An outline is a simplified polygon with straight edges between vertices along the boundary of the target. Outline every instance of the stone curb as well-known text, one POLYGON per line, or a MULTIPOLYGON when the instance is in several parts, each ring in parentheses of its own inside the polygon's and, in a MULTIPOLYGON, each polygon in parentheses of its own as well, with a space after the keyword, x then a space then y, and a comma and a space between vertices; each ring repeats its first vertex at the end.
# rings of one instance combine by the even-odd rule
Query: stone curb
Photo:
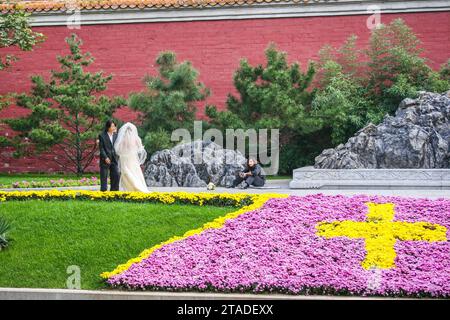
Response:
POLYGON ((405 298, 375 297, 326 296, 321 296, 289 295, 275 294, 271 295, 267 294, 240 294, 208 293, 184 292, 134 292, 111 290, 101 290, 97 291, 93 290, 51 289, 12 288, 11 288, 0 288, 0 300, 395 300, 415 300, 417 299, 405 298))

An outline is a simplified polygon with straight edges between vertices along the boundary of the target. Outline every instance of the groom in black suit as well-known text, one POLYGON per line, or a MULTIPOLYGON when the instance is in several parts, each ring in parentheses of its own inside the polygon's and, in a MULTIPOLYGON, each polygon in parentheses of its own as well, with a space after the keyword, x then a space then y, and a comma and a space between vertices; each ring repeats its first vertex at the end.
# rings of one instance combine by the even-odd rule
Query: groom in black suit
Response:
POLYGON ((119 191, 119 178, 120 180, 117 158, 114 147, 114 144, 117 138, 117 128, 115 122, 112 120, 108 120, 105 124, 105 129, 99 136, 100 162, 100 169, 101 191, 107 191, 107 183, 108 175, 109 173, 111 185, 110 191, 119 191))

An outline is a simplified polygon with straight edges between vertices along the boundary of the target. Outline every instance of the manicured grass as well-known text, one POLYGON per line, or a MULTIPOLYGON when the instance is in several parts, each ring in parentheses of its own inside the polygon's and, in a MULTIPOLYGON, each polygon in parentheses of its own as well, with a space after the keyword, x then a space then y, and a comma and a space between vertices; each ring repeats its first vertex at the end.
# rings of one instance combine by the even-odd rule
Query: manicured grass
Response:
POLYGON ((81 289, 101 289, 106 287, 99 275, 103 272, 113 270, 117 265, 137 256, 141 251, 176 235, 180 235, 205 223, 236 209, 231 207, 224 208, 207 206, 148 204, 113 202, 66 201, 49 201, 32 200, 28 201, 13 201, 0 203, 0 214, 14 225, 10 235, 15 241, 5 250, 0 252, 0 287, 59 288, 66 288, 66 282, 68 277, 67 268, 72 265, 79 266, 81 271, 81 289))

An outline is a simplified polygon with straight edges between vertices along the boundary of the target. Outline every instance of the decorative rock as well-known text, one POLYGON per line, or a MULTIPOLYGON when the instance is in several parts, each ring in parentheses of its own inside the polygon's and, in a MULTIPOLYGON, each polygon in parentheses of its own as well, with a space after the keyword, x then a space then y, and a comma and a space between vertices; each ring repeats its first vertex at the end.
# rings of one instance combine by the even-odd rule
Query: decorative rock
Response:
POLYGON ((404 99, 400 104, 395 116, 386 116, 383 121, 377 126, 370 124, 359 131, 345 143, 333 149, 325 149, 315 160, 315 169, 352 169, 369 168, 378 169, 383 168, 387 169, 404 168, 450 168, 450 98, 448 94, 439 94, 427 92, 421 92, 418 99, 404 99))
POLYGON ((149 187, 173 187, 177 186, 190 187, 206 187, 208 183, 212 182, 215 186, 231 186, 238 172, 242 170, 246 163, 245 157, 239 152, 222 148, 214 142, 194 141, 194 142, 179 145, 173 148, 155 152, 147 163, 144 172, 146 182, 149 187), (194 160, 195 150, 199 150, 198 154, 202 157, 203 161, 197 165, 194 160))

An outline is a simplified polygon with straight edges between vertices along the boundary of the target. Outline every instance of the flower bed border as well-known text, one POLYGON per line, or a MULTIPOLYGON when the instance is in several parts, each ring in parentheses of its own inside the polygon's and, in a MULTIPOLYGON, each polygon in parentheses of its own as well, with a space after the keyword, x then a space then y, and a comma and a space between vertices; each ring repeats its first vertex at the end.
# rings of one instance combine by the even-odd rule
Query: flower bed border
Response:
POLYGON ((35 200, 77 200, 100 201, 117 201, 139 203, 189 204, 196 205, 205 205, 222 206, 241 207, 249 205, 253 203, 255 199, 261 197, 258 195, 253 195, 241 193, 231 194, 223 194, 202 192, 200 193, 178 192, 151 192, 147 193, 137 192, 108 192, 77 190, 38 190, 34 191, 0 191, 0 202, 14 200, 18 201, 35 200))

